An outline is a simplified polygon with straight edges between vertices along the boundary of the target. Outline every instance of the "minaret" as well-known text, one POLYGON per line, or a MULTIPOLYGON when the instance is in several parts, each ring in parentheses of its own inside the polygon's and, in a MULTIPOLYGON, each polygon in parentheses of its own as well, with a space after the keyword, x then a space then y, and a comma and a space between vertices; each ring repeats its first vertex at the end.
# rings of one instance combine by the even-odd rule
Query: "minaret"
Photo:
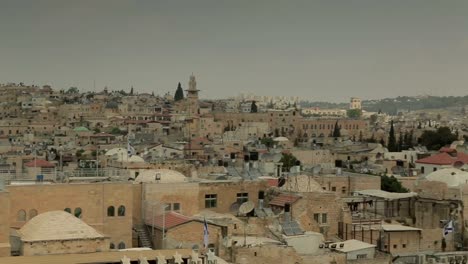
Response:
POLYGON ((189 79, 189 89, 186 90, 187 94, 186 96, 188 101, 189 111, 191 115, 195 115, 199 114, 198 94, 199 90, 195 87, 197 86, 195 75, 194 77, 193 72, 189 79))

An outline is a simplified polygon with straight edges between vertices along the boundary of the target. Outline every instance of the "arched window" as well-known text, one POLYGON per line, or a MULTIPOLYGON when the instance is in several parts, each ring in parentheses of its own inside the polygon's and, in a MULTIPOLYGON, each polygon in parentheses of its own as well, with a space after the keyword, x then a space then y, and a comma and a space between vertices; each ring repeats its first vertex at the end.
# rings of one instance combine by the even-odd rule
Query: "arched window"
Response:
POLYGON ((119 205, 118 212, 118 216, 125 216, 125 206, 121 205, 120 207, 119 205))
POLYGON ((26 221, 26 214, 25 210, 19 210, 17 216, 17 221, 22 221, 22 222, 26 221))
POLYGON ((82 209, 78 207, 79 208, 75 208, 74 213, 75 217, 80 218, 82 218, 82 209))
POLYGON ((37 216, 38 213, 37 210, 33 209, 32 208, 29 212, 29 219, 31 219, 36 216, 37 216))
POLYGON ((65 208, 64 211, 70 213, 71 215, 71 209, 69 208, 65 208))
POLYGON ((126 247, 125 243, 124 242, 120 242, 118 245, 118 249, 125 249, 126 247))
POLYGON ((115 210, 114 206, 109 206, 107 209, 107 216, 115 216, 115 210))
POLYGON ((110 249, 115 249, 115 244, 114 243, 110 243, 110 249))

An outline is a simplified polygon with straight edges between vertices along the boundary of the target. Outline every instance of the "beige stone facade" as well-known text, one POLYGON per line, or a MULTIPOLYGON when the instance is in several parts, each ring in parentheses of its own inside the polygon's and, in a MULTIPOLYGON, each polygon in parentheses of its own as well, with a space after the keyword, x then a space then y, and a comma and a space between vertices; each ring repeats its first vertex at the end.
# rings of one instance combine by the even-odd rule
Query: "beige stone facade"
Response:
POLYGON ((44 212, 69 209, 72 214, 77 214, 81 211, 81 219, 86 223, 110 238, 110 243, 118 244, 122 242, 128 247, 132 247, 132 228, 133 196, 131 183, 96 183, 94 184, 53 184, 14 186, 9 186, 8 190, 10 193, 10 213, 9 226, 13 228, 20 228, 33 216, 44 212), (120 206, 125 206, 125 211, 124 216, 118 216, 117 212, 114 216, 107 216, 109 206, 114 206, 116 211, 120 206))

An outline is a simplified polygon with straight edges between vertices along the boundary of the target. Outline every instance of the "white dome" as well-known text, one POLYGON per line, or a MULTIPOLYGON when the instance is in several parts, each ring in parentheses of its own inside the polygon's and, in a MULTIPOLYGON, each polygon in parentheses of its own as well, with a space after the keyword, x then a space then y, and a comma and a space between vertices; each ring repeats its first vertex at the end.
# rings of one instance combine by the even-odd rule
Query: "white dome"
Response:
POLYGON ((145 162, 144 159, 137 155, 128 156, 127 149, 123 148, 113 148, 115 149, 111 149, 104 154, 109 157, 110 157, 114 160, 120 162, 128 162, 141 163, 145 162))
POLYGON ((135 155, 132 156, 128 158, 128 162, 134 162, 136 163, 145 162, 144 159, 139 156, 135 155))
POLYGON ((468 172, 453 168, 447 168, 445 169, 441 169, 437 171, 431 173, 426 176, 425 179, 429 181, 435 181, 447 183, 448 187, 456 187, 462 184, 467 184, 468 182, 468 172))
POLYGON ((179 172, 174 170, 164 169, 152 169, 148 170, 145 170, 141 172, 140 173, 135 180, 136 183, 150 183, 155 182, 168 183, 183 182, 187 181, 187 179, 183 174, 179 172))
POLYGON ((273 139, 273 141, 280 142, 284 142, 289 141, 289 139, 285 137, 277 137, 273 139))
POLYGON ((114 148, 109 150, 104 154, 107 156, 122 155, 122 154, 127 155, 127 150, 124 148, 114 148))
POLYGON ((65 211, 49 211, 36 216, 27 222, 18 232, 21 236, 21 240, 29 242, 36 241, 65 240, 76 239, 83 239, 104 238, 104 236, 75 216, 65 211))

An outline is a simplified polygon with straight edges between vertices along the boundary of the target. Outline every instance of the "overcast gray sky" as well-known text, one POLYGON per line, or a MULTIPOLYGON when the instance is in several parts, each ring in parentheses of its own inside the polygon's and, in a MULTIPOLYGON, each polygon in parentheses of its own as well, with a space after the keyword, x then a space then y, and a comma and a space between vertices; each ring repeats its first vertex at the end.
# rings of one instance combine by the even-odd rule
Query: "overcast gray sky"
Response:
POLYGON ((92 90, 94 80, 98 91, 107 85, 111 89, 128 89, 132 84, 136 91, 162 93, 169 91, 173 93, 179 81, 187 88, 188 76, 193 72, 197 76, 198 86, 204 98, 216 98, 233 96, 243 91, 263 95, 292 95, 314 100, 346 101, 351 96, 374 98, 424 94, 441 95, 468 95, 468 1, 464 0, 295 0, 287 1, 265 0, 137 0, 133 1, 107 0, 92 1, 44 0, 0 0, 0 82, 20 82, 51 85, 56 88, 78 87, 82 90, 92 90))

